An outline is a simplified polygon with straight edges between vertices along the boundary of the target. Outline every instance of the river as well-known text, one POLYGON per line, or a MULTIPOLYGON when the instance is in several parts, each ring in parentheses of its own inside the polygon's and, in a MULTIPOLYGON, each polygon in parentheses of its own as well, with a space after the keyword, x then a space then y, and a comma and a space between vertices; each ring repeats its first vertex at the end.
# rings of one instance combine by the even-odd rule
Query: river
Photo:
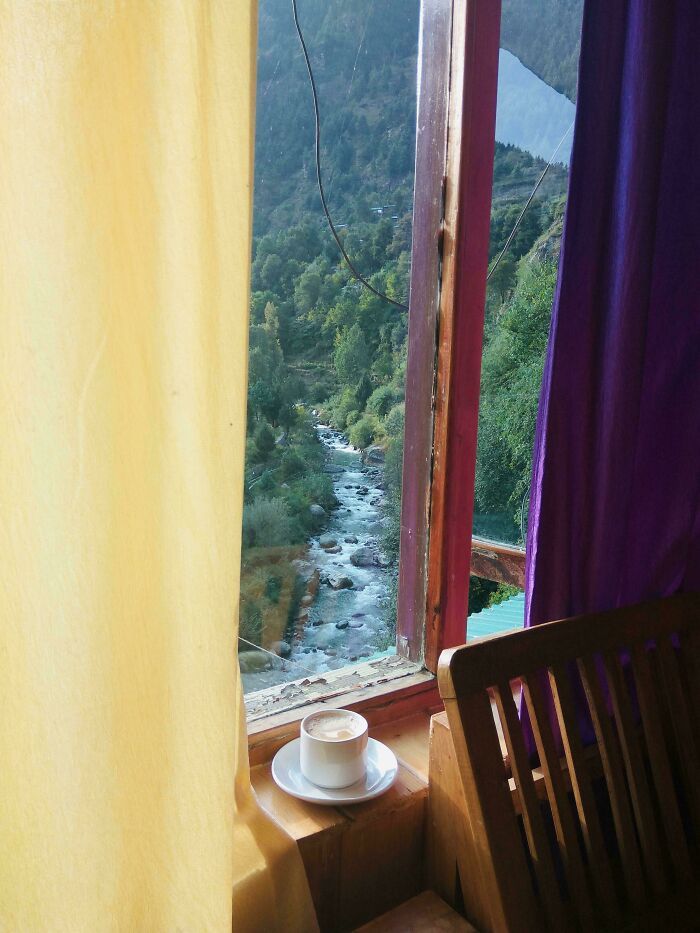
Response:
POLYGON ((383 469, 381 465, 363 463, 360 452, 349 445, 345 436, 323 423, 316 426, 319 439, 327 451, 326 471, 331 475, 338 506, 332 512, 323 532, 310 538, 305 559, 296 563, 299 573, 306 579, 318 578, 318 589, 310 605, 300 607, 300 616, 289 639, 291 652, 287 658, 273 663, 271 669, 242 675, 246 692, 312 674, 318 674, 362 660, 395 653, 395 636, 386 621, 391 571, 381 552, 379 541, 382 533, 383 469))

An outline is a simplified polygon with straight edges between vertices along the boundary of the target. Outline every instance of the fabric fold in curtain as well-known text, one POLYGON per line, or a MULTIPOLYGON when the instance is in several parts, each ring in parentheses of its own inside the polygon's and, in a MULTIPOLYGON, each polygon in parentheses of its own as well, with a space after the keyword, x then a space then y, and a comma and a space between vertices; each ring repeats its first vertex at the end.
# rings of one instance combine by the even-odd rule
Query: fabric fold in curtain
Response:
POLYGON ((536 433, 526 567, 526 624, 532 625, 580 613, 600 611, 700 587, 700 186, 696 166, 700 149, 700 56, 700 5, 690 0, 618 0, 585 0, 575 136, 559 274, 536 433))
POLYGON ((245 419, 255 43, 254 0, 0 0, 0 515, 0 762, 0 929, 18 931, 299 931, 317 929, 303 870, 294 844, 258 809, 248 782, 243 708, 235 656, 245 419))

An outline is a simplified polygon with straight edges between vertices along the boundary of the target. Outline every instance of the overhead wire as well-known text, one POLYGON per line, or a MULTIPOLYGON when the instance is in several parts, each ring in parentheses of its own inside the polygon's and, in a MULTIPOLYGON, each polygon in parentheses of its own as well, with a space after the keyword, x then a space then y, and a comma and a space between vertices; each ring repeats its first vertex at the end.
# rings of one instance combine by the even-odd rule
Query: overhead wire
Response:
POLYGON ((320 113, 316 83, 308 51, 299 20, 297 6, 297 0, 292 0, 292 9, 295 26, 303 53, 310 82, 313 100, 315 123, 315 156, 317 183, 322 204, 328 225, 335 241, 346 263, 354 277, 366 288, 377 297, 402 310, 408 311, 408 306, 391 298, 371 284, 357 269, 346 251, 333 222, 327 202, 322 178, 321 161, 321 136, 320 113))
POLYGON ((283 658, 275 653, 239 635, 238 640, 251 647, 268 655, 277 661, 293 665, 312 677, 321 677, 322 673, 318 671, 314 671, 304 666, 297 661, 290 658, 283 658))
POLYGON ((514 238, 526 212, 535 196, 565 139, 568 134, 574 126, 573 120, 559 142, 548 162, 538 179, 503 247, 487 275, 487 282, 489 281, 511 244, 514 238))

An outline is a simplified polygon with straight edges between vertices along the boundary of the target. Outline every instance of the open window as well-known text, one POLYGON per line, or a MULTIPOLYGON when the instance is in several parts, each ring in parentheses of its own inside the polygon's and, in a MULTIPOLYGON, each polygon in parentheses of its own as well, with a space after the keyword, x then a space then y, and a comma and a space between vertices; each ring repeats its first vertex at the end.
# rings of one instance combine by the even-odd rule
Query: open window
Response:
POLYGON ((334 9, 299 2, 298 12, 318 90, 323 188, 337 233, 354 266, 384 298, 361 285, 341 255, 326 224, 318 189, 311 91, 288 3, 262 2, 260 15, 254 245, 250 339, 249 414, 243 544, 239 654, 250 716, 256 717, 374 681, 403 680, 421 670, 420 657, 409 657, 397 628, 399 565, 408 549, 420 560, 421 544, 400 542, 404 430, 411 437, 416 419, 422 424, 421 459, 430 463, 431 402, 415 414, 406 403, 406 388, 418 361, 408 348, 425 341, 419 322, 430 319, 432 331, 420 352, 429 359, 428 394, 432 385, 440 263, 439 242, 446 140, 452 10, 449 0, 438 4, 413 1, 394 5, 361 4, 345 10, 342 28, 334 21, 334 9), (427 147, 428 133, 437 145, 437 161, 427 147), (420 268, 420 289, 410 269, 420 268))
POLYGON ((479 407, 468 631, 469 639, 521 627, 524 619, 524 556, 536 416, 557 273, 573 135, 582 5, 549 4, 550 25, 546 31, 534 30, 527 4, 503 3, 500 29, 497 107, 489 253, 479 407))
POLYGON ((487 0, 417 0, 391 8, 369 3, 344 8, 342 29, 330 5, 297 4, 317 84, 321 118, 321 172, 335 228, 355 266, 389 302, 360 285, 339 254, 321 211, 314 159, 313 111, 307 76, 287 0, 263 0, 260 11, 254 250, 252 280, 248 445, 243 549, 240 657, 250 717, 260 722, 281 711, 289 722, 311 701, 352 692, 396 700, 419 691, 436 696, 431 678, 441 649, 464 641, 471 576, 471 607, 522 609, 524 538, 532 438, 566 190, 581 11, 552 10, 554 43, 542 44, 518 3, 487 0), (523 208, 551 156, 552 162, 500 259, 523 208), (539 113, 536 129, 522 116, 529 111, 539 113))

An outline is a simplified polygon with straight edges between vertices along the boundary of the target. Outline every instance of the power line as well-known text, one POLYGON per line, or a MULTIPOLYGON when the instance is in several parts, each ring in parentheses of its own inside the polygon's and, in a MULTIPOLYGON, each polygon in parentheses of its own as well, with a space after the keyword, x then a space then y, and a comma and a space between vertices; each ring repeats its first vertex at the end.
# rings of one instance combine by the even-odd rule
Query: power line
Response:
POLYGON ((314 677, 321 677, 322 673, 318 671, 314 671, 302 665, 297 661, 290 658, 283 658, 271 651, 246 639, 239 635, 238 640, 270 656, 277 661, 287 662, 297 667, 302 671, 314 677))
POLYGON ((557 154, 566 137, 573 127, 574 123, 572 122, 565 132, 555 149, 547 164, 538 179, 516 222, 507 239, 505 244, 487 275, 487 282, 489 281, 513 240, 525 214, 551 165, 552 165, 557 154))
POLYGON ((295 26, 303 52, 308 73, 312 92, 315 120, 315 155, 317 182, 323 208, 330 230, 343 257, 354 277, 376 296, 401 309, 408 311, 408 306, 391 298, 377 289, 358 271, 349 257, 340 239, 330 214, 326 199, 322 178, 320 144, 320 114, 316 84, 307 48, 299 21, 297 7, 297 0, 292 0, 292 7, 295 26))

